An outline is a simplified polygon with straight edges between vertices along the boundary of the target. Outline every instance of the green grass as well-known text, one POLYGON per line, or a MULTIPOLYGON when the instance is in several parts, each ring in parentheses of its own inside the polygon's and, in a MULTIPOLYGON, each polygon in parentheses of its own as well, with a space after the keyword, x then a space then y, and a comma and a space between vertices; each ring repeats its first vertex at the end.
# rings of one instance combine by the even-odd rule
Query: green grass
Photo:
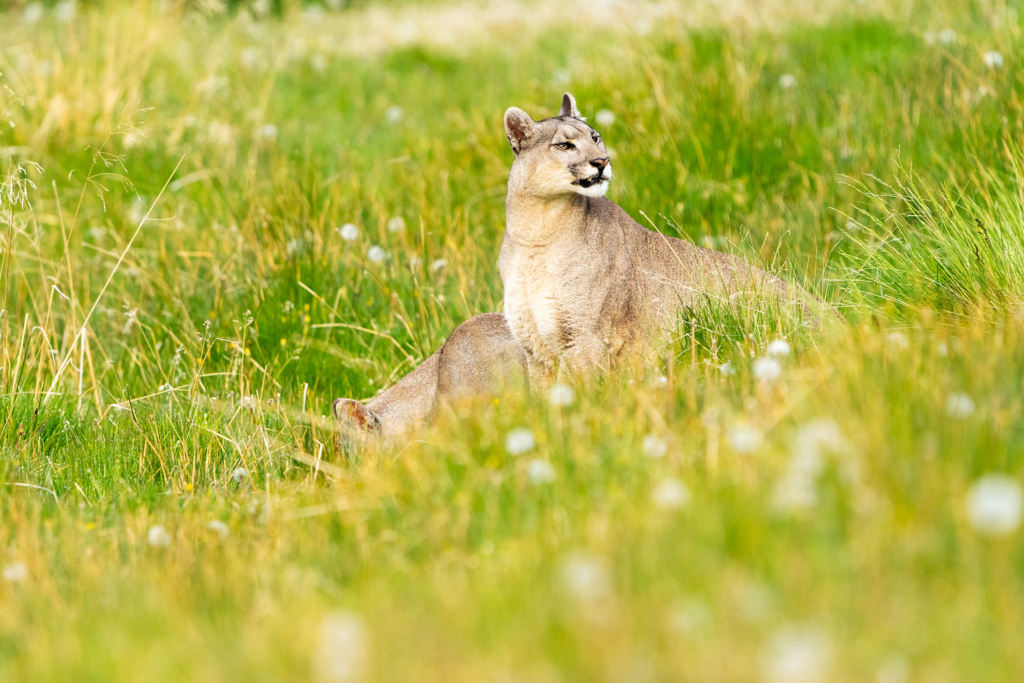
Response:
POLYGON ((968 515, 968 492, 987 473, 1024 478, 1024 265, 1020 157, 1024 136, 1018 10, 951 2, 926 6, 745 4, 736 16, 717 17, 699 6, 651 20, 647 4, 627 12, 636 25, 465 25, 454 44, 402 39, 403 21, 424 22, 444 4, 385 3, 385 23, 372 23, 365 3, 313 18, 282 2, 278 14, 254 20, 243 4, 224 16, 167 4, 80 3, 73 22, 22 23, 21 7, 0 16, 0 569, 0 679, 23 681, 358 681, 1003 681, 1024 678, 1024 531, 988 537, 968 515), (328 407, 335 396, 370 397, 415 367, 465 318, 502 306, 497 254, 504 226, 504 183, 511 160, 500 117, 511 104, 550 116, 568 88, 592 122, 602 108, 616 116, 601 132, 616 155, 612 197, 642 223, 772 268, 836 305, 846 322, 814 331, 762 311, 742 315, 709 304, 690 312, 656 359, 581 381, 571 407, 551 406, 543 392, 454 407, 406 447, 341 453, 328 407), (783 337, 793 346, 774 381, 758 379, 769 343, 783 337), (525 426, 537 442, 527 454, 509 454, 505 435, 525 426), (167 545, 148 542, 154 524, 167 530, 167 545), (338 227, 356 223, 359 239, 344 241, 338 227), (985 66, 988 50, 1004 56, 1002 69, 985 66), (933 40, 947 26, 957 30, 955 43, 933 40), (383 264, 366 258, 375 244, 387 252, 383 264), (791 660, 796 673, 771 672, 791 660))

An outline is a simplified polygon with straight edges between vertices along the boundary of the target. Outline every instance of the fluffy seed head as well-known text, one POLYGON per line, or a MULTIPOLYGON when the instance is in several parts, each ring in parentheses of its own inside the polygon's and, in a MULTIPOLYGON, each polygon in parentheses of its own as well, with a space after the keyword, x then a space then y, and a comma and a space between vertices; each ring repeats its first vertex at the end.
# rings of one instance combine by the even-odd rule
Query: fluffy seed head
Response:
POLYGON ((519 455, 527 452, 533 449, 535 445, 535 439, 533 434, 528 428, 517 428, 508 432, 505 443, 507 452, 512 455, 519 455))
POLYGON ((988 474, 977 480, 972 486, 967 496, 966 504, 969 523, 978 533, 987 536, 1002 536, 1010 534, 1020 526, 1024 512, 1024 496, 1021 485, 1016 479, 1004 474, 988 474))
POLYGON ((161 548, 169 546, 172 540, 169 534, 162 525, 152 525, 148 531, 147 538, 149 545, 157 548, 161 548))

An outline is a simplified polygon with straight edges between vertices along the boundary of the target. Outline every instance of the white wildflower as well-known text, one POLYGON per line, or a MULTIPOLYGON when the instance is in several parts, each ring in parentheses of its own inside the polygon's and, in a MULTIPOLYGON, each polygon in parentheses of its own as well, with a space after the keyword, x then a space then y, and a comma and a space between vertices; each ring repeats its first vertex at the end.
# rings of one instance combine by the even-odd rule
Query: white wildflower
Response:
POLYGON ((790 344, 785 339, 776 339, 770 343, 767 349, 767 354, 770 356, 779 357, 788 356, 791 352, 790 344))
POLYGON ((894 351, 899 352, 908 348, 909 342, 907 338, 902 332, 894 331, 887 336, 887 340, 889 347, 894 351))
POLYGON ((665 376, 659 376, 654 379, 653 383, 654 387, 659 388, 664 388, 668 386, 668 378, 665 376))
POLYGON ((953 29, 947 28, 938 32, 937 36, 938 42, 944 45, 949 45, 957 41, 957 34, 953 29))
POLYGON ((401 216, 394 216, 388 220, 386 228, 387 227, 388 232, 394 233, 403 232, 406 228, 406 224, 404 220, 401 216))
POLYGON ((735 369, 731 362, 727 362, 717 367, 719 371, 723 376, 729 377, 735 375, 735 369))
POLYGON ((734 586, 734 597, 739 615, 751 623, 762 623, 772 616, 777 609, 778 599, 768 587, 762 582, 750 577, 743 577, 734 586))
POLYGON ((653 504, 658 508, 664 510, 675 510, 686 506, 690 501, 691 495, 688 489, 682 481, 674 478, 664 478, 652 489, 651 497, 653 504))
POLYGON ((311 24, 316 24, 322 22, 325 13, 323 7, 317 4, 311 4, 305 6, 302 11, 302 18, 304 22, 311 24))
POLYGON ((44 13, 44 8, 41 2, 34 2, 25 6, 22 17, 25 24, 35 24, 41 19, 44 13))
POLYGON ((789 89, 794 87, 797 85, 797 81, 796 77, 791 74, 786 74, 780 75, 779 82, 779 86, 784 89, 789 89))
POLYGON ((169 383, 162 384, 158 387, 158 391, 161 392, 173 391, 173 386, 168 382, 169 383))
POLYGON ((909 679, 910 671, 910 667, 906 657, 899 654, 894 654, 881 663, 876 671, 875 678, 876 683, 905 683, 909 679))
POLYGON ((654 29, 655 25, 653 20, 649 17, 640 15, 633 24, 633 29, 636 34, 640 36, 648 36, 654 29))
POLYGON ((506 436, 505 446, 509 454, 514 455, 520 455, 533 449, 535 445, 535 438, 532 432, 526 428, 517 428, 510 431, 506 436))
POLYGON ((777 379, 781 376, 782 370, 780 363, 774 358, 766 357, 755 360, 753 364, 753 373, 756 378, 765 381, 772 381, 777 379))
MULTIPOLYGON (((835 421, 827 419, 809 421, 800 428, 794 441, 792 456, 787 470, 783 477, 777 482, 773 492, 773 501, 776 507, 787 510, 800 510, 812 507, 817 503, 816 483, 824 468, 826 454, 849 455, 850 449, 835 421)), ((855 460, 848 458, 842 462, 847 479, 854 479, 856 475, 855 460)))
POLYGON ((328 615, 321 623, 318 645, 314 655, 313 668, 316 680, 322 683, 357 683, 368 679, 369 673, 369 635, 362 619, 353 612, 343 611, 328 615))
POLYGON ((715 405, 710 405, 700 414, 700 419, 705 428, 711 429, 718 423, 721 416, 721 411, 719 407, 715 405))
POLYGON ((25 563, 18 561, 4 566, 2 572, 2 576, 5 581, 12 583, 19 583, 28 579, 28 569, 25 563))
POLYGON ((607 109, 601 109, 596 114, 595 119, 597 124, 603 127, 610 127, 616 122, 616 115, 611 111, 607 109))
POLYGON ((965 393, 959 392, 949 396, 946 407, 946 411, 949 416, 957 418, 966 418, 972 415, 975 410, 975 404, 971 396, 965 393))
POLYGON ((133 309, 128 307, 126 302, 125 309, 126 321, 121 331, 122 336, 129 333, 132 327, 137 321, 138 309, 133 309))
POLYGON ((171 542, 171 537, 162 525, 153 525, 148 531, 147 537, 149 545, 153 547, 167 547, 171 542))
POLYGON ((815 477, 823 470, 825 456, 829 454, 848 454, 850 450, 837 423, 830 419, 818 419, 809 422, 801 426, 794 442, 791 464, 791 468, 815 477))
POLYGON ((131 224, 136 226, 140 224, 145 220, 148 208, 147 202, 141 197, 137 197, 132 200, 128 214, 128 219, 131 224))
POLYGON ((704 601, 698 598, 692 598, 684 601, 674 607, 669 616, 669 624, 672 629, 682 634, 690 635, 706 631, 710 626, 713 619, 712 612, 704 601))
POLYGON ((1024 495, 1020 484, 1016 479, 1004 474, 988 474, 977 480, 972 486, 968 494, 966 503, 969 523, 978 533, 988 536, 1001 536, 1009 534, 1018 528, 1024 515, 1024 495))
POLYGON ((273 124, 268 123, 262 126, 259 130, 259 136, 265 139, 274 139, 278 136, 278 131, 277 127, 273 124))
POLYGON ((209 142, 219 147, 226 147, 231 144, 234 137, 234 130, 230 124, 217 121, 213 121, 208 124, 206 132, 206 136, 209 142))
POLYGON ((728 441, 732 449, 739 453, 752 453, 758 449, 762 442, 763 438, 760 431, 748 425, 739 424, 730 429, 728 436, 728 441))
POLYGON ((197 83, 195 87, 196 92, 205 95, 212 95, 225 89, 229 86, 230 82, 228 78, 212 74, 197 83))
POLYGON ((764 679, 769 683, 816 683, 827 680, 830 656, 830 648, 827 638, 816 628, 788 626, 781 629, 774 634, 766 649, 763 667, 764 679))
POLYGON ((556 478, 556 473, 554 468, 547 460, 536 459, 529 461, 528 468, 528 476, 531 483, 540 485, 554 482, 556 478))
POLYGON ((569 554, 561 563, 561 575, 564 589, 572 597, 584 603, 601 601, 611 595, 611 582, 609 572, 604 562, 599 558, 589 553, 581 551, 576 551, 569 554))
POLYGON ((404 117, 404 111, 401 107, 394 105, 387 108, 385 112, 385 117, 388 122, 394 124, 400 122, 404 117))
POLYGON ((352 223, 346 223, 338 229, 338 232, 342 238, 347 241, 353 241, 357 239, 359 235, 359 231, 356 225, 352 223))
POLYGON ((304 243, 302 239, 297 238, 289 240, 286 245, 286 252, 288 256, 298 253, 302 251, 304 247, 304 243))
POLYGON ((557 384, 552 387, 549 396, 549 401, 553 406, 567 407, 573 404, 575 397, 575 393, 572 387, 561 384, 557 384))
POLYGON ((72 0, 66 0, 57 4, 54 9, 54 15, 58 22, 65 23, 71 21, 74 17, 76 9, 76 3, 72 0))
POLYGON ((448 265, 448 261, 445 259, 435 259, 431 264, 430 268, 432 272, 437 272, 443 269, 448 265))
POLYGON ((241 407, 247 409, 252 409, 255 407, 256 403, 252 396, 242 396, 239 402, 241 407))
POLYGON ((238 484, 240 484, 244 481, 249 478, 249 473, 247 469, 243 467, 238 467, 233 471, 231 476, 232 480, 238 484))
POLYGON ((384 261, 385 257, 385 252, 380 246, 374 245, 369 248, 367 252, 367 257, 370 262, 375 263, 380 263, 384 261))
POLYGON ((244 68, 251 70, 256 67, 259 59, 259 52, 257 48, 250 46, 241 50, 239 56, 239 61, 244 68))
POLYGON ((308 50, 308 44, 305 38, 294 33, 288 37, 285 53, 289 60, 296 61, 301 60, 305 58, 308 50))
POLYGON ((649 434, 643 438, 642 446, 643 451, 646 456, 650 458, 661 458, 665 456, 667 452, 667 442, 662 438, 653 434, 649 434))
POLYGON ((803 469, 813 469, 817 474, 822 456, 827 452, 836 453, 842 453, 848 450, 848 446, 837 423, 833 420, 825 418, 810 421, 800 427, 794 443, 793 454, 793 464, 803 469))
POLYGON ((773 489, 772 503, 778 509, 793 511, 809 509, 817 504, 816 479, 808 473, 793 469, 789 469, 777 483, 773 489))
POLYGON ((222 520, 211 520, 207 526, 208 530, 216 532, 222 540, 227 538, 230 532, 228 527, 222 520))
POLYGON ((997 69, 1002 68, 1004 62, 1003 57, 998 51, 989 51, 983 54, 984 63, 990 68, 997 69))

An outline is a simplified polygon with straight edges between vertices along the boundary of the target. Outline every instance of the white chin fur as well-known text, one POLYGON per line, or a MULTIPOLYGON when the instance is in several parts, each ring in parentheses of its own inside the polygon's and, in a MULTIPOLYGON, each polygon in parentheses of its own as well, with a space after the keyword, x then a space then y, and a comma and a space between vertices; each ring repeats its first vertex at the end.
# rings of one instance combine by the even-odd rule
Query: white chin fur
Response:
POLYGON ((609 186, 608 180, 604 180, 601 182, 589 187, 573 186, 576 192, 582 195, 590 197, 601 197, 605 195, 609 186))

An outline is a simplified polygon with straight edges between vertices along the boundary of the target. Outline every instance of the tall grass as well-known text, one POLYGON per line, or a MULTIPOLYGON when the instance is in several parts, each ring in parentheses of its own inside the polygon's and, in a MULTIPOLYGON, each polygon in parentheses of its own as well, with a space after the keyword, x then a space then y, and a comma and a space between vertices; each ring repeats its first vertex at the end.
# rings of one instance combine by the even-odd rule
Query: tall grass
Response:
POLYGON ((113 3, 78 5, 70 22, 49 5, 35 24, 19 8, 0 15, 0 611, 0 678, 7 680, 886 680, 1013 680, 1021 676, 1021 530, 991 536, 967 502, 985 474, 1022 478, 1021 228, 1018 21, 1011 7, 854 4, 608 5, 587 14, 585 34, 565 27, 562 8, 439 5, 315 11, 290 5, 271 15, 243 5, 221 15, 209 4, 113 3), (371 397, 424 359, 462 319, 502 305, 496 258, 504 223, 504 182, 510 160, 499 117, 512 104, 550 115, 568 88, 592 122, 600 110, 617 173, 611 196, 644 224, 754 261, 823 296, 846 320, 816 331, 764 311, 698 306, 652 359, 578 382, 569 406, 540 392, 454 406, 404 447, 340 453, 328 408, 334 396, 371 397), (525 428, 534 444, 521 453, 507 435, 525 428), (1003 67, 986 66, 986 52, 999 51, 1003 67))
MULTIPOLYGON (((847 223, 851 239, 869 256, 856 266, 852 279, 876 305, 890 303, 900 308, 915 308, 925 301, 945 311, 978 313, 982 308, 997 316, 1019 308, 1024 294, 1024 263, 1020 246, 1024 241, 1024 216, 1019 172, 1007 176, 980 164, 966 187, 935 187, 909 175, 890 184, 878 182, 879 190, 865 189, 865 206, 860 207, 867 219, 867 230, 856 219, 847 223)), ((1018 151, 1006 151, 1012 164, 1021 157, 1018 151)))

